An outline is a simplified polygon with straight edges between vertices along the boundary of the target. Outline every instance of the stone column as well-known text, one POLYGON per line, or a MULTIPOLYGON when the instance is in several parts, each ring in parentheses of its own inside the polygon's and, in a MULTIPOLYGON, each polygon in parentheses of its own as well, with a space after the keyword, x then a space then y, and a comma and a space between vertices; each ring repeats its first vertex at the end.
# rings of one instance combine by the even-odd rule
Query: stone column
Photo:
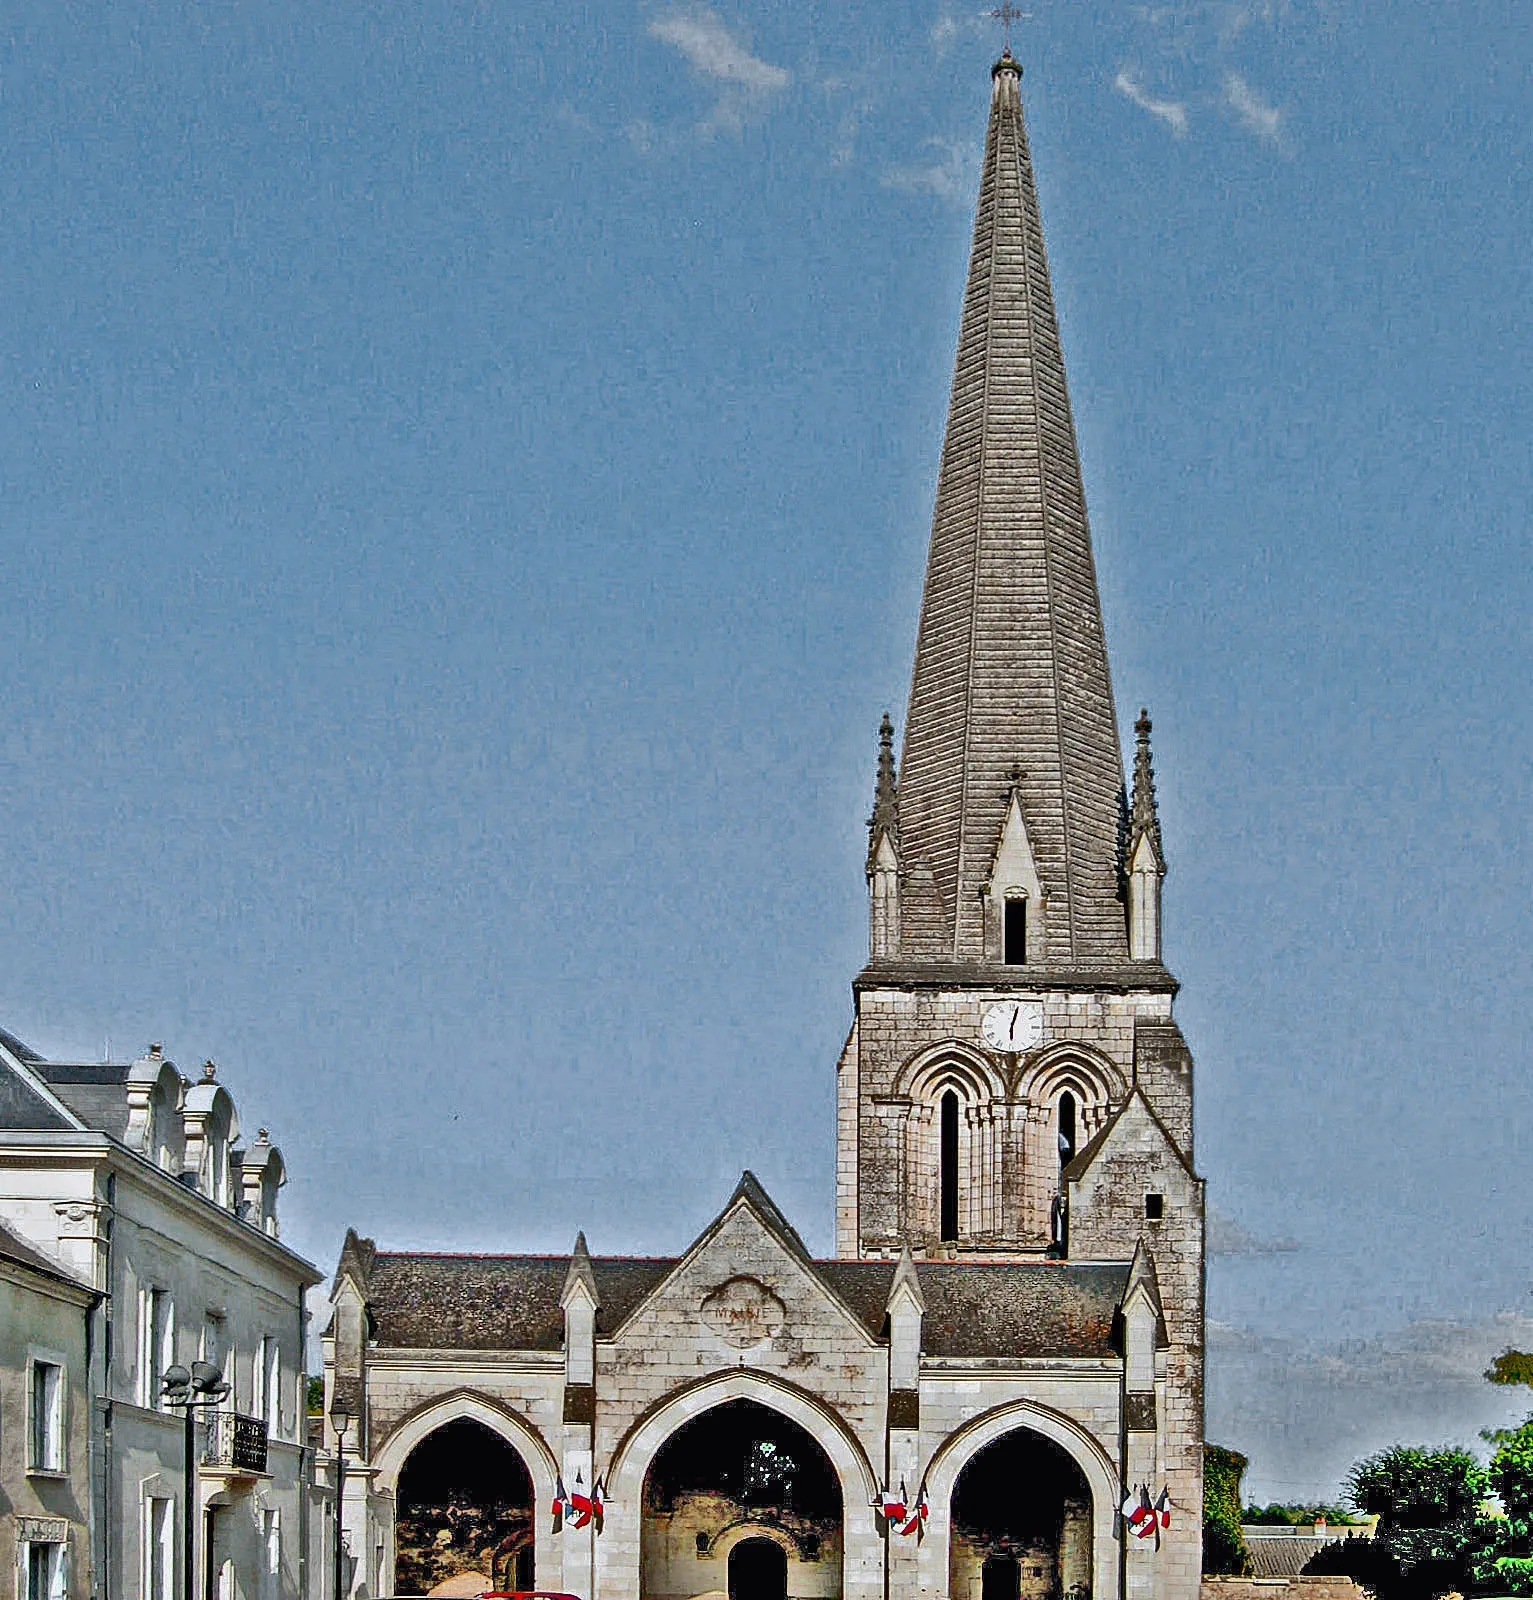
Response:
MULTIPOLYGON (((924 1298, 908 1242, 898 1263, 887 1304, 890 1331, 886 1450, 886 1484, 896 1492, 903 1481, 911 1508, 915 1507, 921 1487, 919 1375, 924 1298)), ((903 1536, 892 1526, 885 1537, 886 1593, 893 1600, 915 1600, 920 1588, 918 1556, 919 1542, 915 1535, 903 1536)))
MULTIPOLYGON (((564 1316, 565 1371, 560 1469, 567 1492, 589 1496, 594 1482, 593 1442, 595 1415, 595 1322, 599 1301, 591 1262, 583 1233, 578 1235, 561 1299, 564 1316)), ((595 1529, 594 1522, 582 1530, 567 1525, 560 1536, 562 1547, 562 1589, 585 1600, 595 1600, 595 1529)))

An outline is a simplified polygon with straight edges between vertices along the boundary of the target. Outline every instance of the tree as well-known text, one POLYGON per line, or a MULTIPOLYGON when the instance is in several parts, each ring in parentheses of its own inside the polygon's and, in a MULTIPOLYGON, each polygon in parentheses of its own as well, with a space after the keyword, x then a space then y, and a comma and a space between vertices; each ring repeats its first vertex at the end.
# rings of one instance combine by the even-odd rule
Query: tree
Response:
POLYGON ((1247 1575, 1252 1568, 1241 1530, 1241 1480, 1249 1460, 1237 1451, 1212 1444, 1204 1445, 1203 1572, 1210 1575, 1247 1575))
POLYGON ((1497 1434, 1497 1445, 1487 1475, 1507 1515, 1493 1524, 1492 1535, 1478 1561, 1476 1576, 1481 1582, 1511 1595, 1533 1595, 1533 1417, 1516 1429, 1497 1434))
POLYGON ((1349 1499, 1362 1511, 1379 1516, 1373 1550, 1362 1556, 1376 1569, 1370 1581, 1383 1600, 1408 1600, 1468 1587, 1494 1537, 1493 1526, 1481 1507, 1490 1486, 1485 1472, 1468 1451, 1455 1448, 1433 1450, 1399 1445, 1359 1462, 1349 1474, 1346 1485, 1349 1499))
POLYGON ((1496 1385, 1533 1387, 1533 1355, 1509 1348, 1494 1359, 1491 1367, 1484 1375, 1488 1381, 1496 1385))

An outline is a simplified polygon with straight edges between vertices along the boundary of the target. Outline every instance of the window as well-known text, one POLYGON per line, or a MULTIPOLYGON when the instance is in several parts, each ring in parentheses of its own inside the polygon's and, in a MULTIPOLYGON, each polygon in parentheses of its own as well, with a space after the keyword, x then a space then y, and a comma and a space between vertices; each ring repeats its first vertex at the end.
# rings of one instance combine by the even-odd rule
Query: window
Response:
POLYGON ((1003 904, 1003 963, 1007 965, 1024 965, 1027 960, 1027 901, 1023 898, 1007 898, 1003 904))
POLYGON ((169 1294, 161 1288, 144 1288, 140 1294, 138 1403, 149 1408, 169 1409, 163 1397, 160 1380, 164 1372, 174 1364, 174 1324, 173 1307, 169 1294))
POLYGON ((268 1403, 267 1372, 267 1352, 271 1342, 269 1336, 262 1336, 257 1342, 252 1365, 251 1414, 267 1421, 268 1403))
POLYGON ((281 1546, 280 1513, 275 1509, 268 1509, 263 1513, 262 1528, 265 1573, 270 1578, 275 1578, 280 1574, 281 1560, 281 1546))
POLYGON ((1076 1154, 1077 1136, 1077 1110, 1075 1098, 1071 1093, 1065 1092, 1060 1097, 1057 1108, 1057 1136, 1059 1163, 1061 1168, 1066 1167, 1076 1154))
POLYGON ((1163 1219, 1164 1211, 1164 1194, 1152 1192, 1145 1195, 1144 1204, 1144 1214, 1146 1219, 1152 1221, 1159 1221, 1163 1219))
POLYGON ((226 1320, 221 1312, 208 1311, 204 1318, 201 1340, 200 1359, 218 1368, 224 1381, 230 1385, 226 1399, 220 1403, 219 1409, 234 1407, 234 1347, 226 1338, 226 1320))
POLYGON ((278 1431, 280 1420, 280 1349, 278 1339, 266 1335, 260 1342, 257 1350, 255 1380, 257 1388, 257 1396, 254 1413, 267 1423, 269 1433, 274 1434, 278 1431))
POLYGON ((959 1147, 959 1101, 956 1093, 950 1089, 942 1097, 940 1106, 940 1240, 955 1241, 958 1237, 959 1190, 958 1171, 959 1147))
MULTIPOLYGON (((29 1469, 38 1472, 62 1472, 65 1466, 64 1437, 64 1370, 61 1364, 41 1359, 34 1359, 31 1364, 30 1394, 29 1469)), ((37 1549, 54 1548, 38 1544, 37 1549)))
POLYGON ((172 1600, 171 1582, 174 1569, 174 1522, 173 1501, 168 1497, 149 1497, 145 1507, 145 1600, 172 1600))
POLYGON ((25 1592, 22 1600, 64 1600, 67 1592, 67 1559, 66 1546, 61 1542, 30 1542, 25 1545, 24 1572, 25 1592))

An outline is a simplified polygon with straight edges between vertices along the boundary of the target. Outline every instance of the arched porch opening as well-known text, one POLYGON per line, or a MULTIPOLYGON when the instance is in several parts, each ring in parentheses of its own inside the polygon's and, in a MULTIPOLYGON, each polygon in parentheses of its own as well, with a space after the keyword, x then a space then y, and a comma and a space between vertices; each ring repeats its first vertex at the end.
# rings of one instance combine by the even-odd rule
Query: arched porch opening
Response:
POLYGON ((770 1538, 761 1536, 743 1538, 730 1550, 728 1592, 729 1600, 787 1600, 787 1555, 782 1546, 770 1538))
POLYGON ((396 1593, 426 1595, 446 1581, 472 1574, 484 1577, 486 1589, 531 1589, 535 1583, 534 1548, 536 1505, 532 1480, 519 1452, 497 1432, 473 1418, 461 1417, 442 1423, 413 1446, 400 1469, 396 1494, 396 1593))
POLYGON ((1090 1485, 1073 1456, 1060 1445, 1029 1429, 1019 1428, 997 1437, 970 1457, 958 1475, 952 1491, 949 1558, 949 1592, 953 1600, 1091 1600, 1093 1567, 1093 1511, 1090 1485))
POLYGON ((724 1401, 680 1425, 657 1450, 644 1477, 641 1505, 640 1588, 641 1600, 687 1600, 726 1592, 733 1600, 836 1600, 842 1595, 843 1501, 838 1472, 823 1448, 803 1426, 768 1406, 743 1398, 724 1401))

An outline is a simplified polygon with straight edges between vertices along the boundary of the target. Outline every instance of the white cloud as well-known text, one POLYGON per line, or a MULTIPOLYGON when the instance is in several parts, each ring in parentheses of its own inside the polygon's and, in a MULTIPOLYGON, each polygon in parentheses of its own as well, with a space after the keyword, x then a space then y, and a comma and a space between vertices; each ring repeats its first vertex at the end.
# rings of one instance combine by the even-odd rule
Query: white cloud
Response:
POLYGON ((678 49, 697 73, 755 96, 767 96, 787 87, 793 76, 788 69, 773 65, 752 54, 715 13, 705 7, 672 11, 651 21, 648 31, 654 37, 678 49))
POLYGON ((994 25, 991 19, 965 13, 959 14, 945 10, 933 24, 928 37, 938 60, 944 59, 955 45, 966 39, 993 37, 994 25))
POLYGON ((980 156, 979 148, 970 142, 952 140, 934 136, 926 140, 923 148, 934 152, 931 160, 888 169, 881 177, 883 187, 914 193, 923 193, 954 202, 970 197, 977 178, 980 156))
POLYGON ((1224 80, 1224 97, 1227 104, 1254 135, 1263 142, 1274 145, 1282 142, 1282 111, 1272 106, 1239 73, 1229 73, 1224 80))
POLYGON ((1207 1366, 1208 1435, 1251 1456, 1246 1489, 1256 1500, 1332 1499, 1349 1467, 1364 1456, 1399 1442, 1473 1445, 1481 1429, 1517 1422, 1528 1410, 1526 1393, 1490 1385, 1482 1375, 1496 1355, 1508 1348, 1533 1349, 1533 1316, 1505 1311, 1476 1321, 1420 1320, 1367 1340, 1298 1339, 1268 1336, 1209 1320, 1207 1366))
POLYGON ((1154 98, 1144 90, 1135 77, 1126 69, 1119 70, 1113 87, 1133 103, 1168 125, 1177 138, 1185 137, 1188 129, 1188 120, 1185 103, 1154 98))
POLYGON ((1294 1240, 1282 1238, 1272 1239, 1259 1236, 1210 1204, 1207 1211, 1206 1249, 1210 1256, 1248 1256, 1291 1253, 1298 1252, 1302 1247, 1294 1240))

